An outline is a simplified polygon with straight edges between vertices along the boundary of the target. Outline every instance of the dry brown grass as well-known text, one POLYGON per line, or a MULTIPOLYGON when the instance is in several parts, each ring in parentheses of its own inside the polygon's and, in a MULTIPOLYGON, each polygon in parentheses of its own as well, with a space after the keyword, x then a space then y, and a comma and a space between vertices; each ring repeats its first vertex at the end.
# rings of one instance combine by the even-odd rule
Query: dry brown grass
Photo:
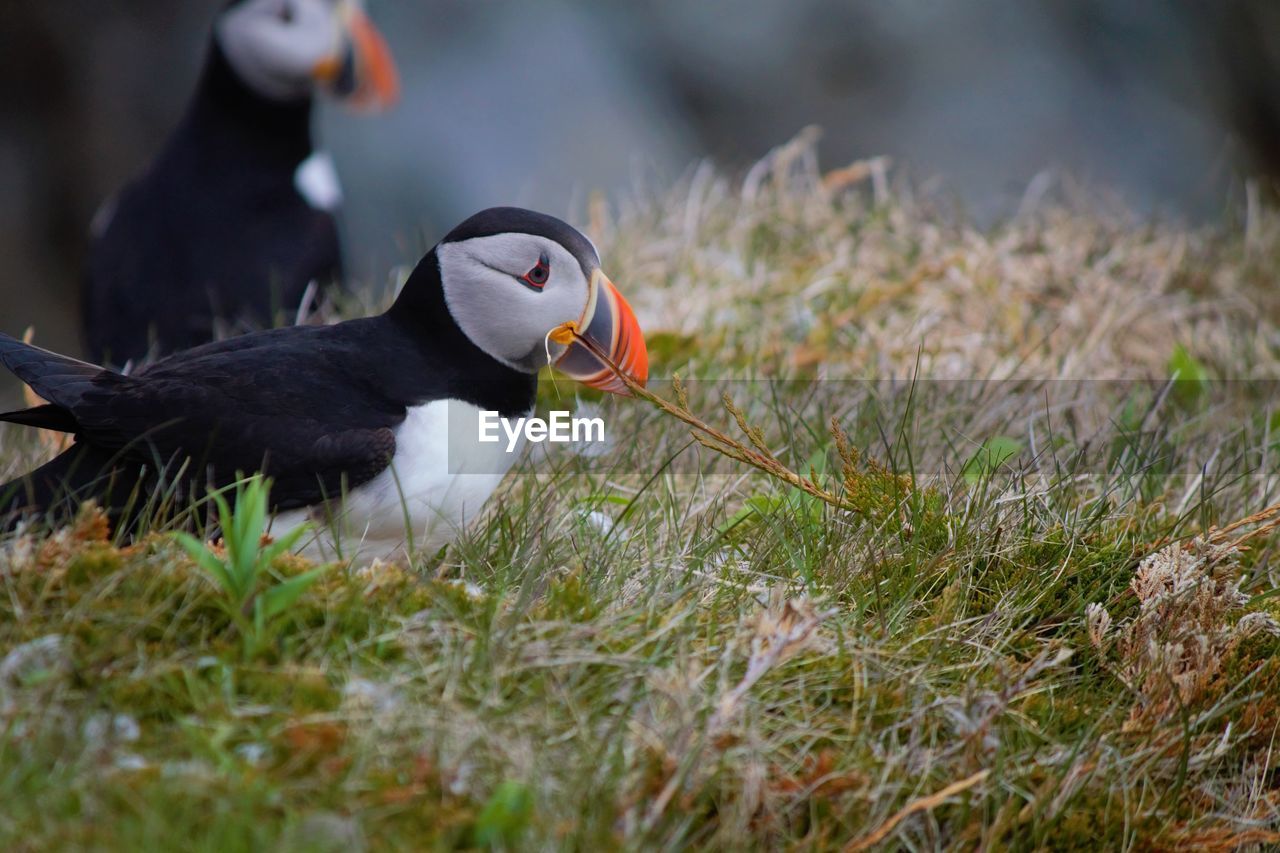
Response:
POLYGON ((883 181, 877 193, 866 180, 829 189, 814 155, 812 132, 780 147, 740 181, 724 176, 705 163, 676 188, 627 205, 615 220, 598 208, 591 227, 629 293, 644 327, 698 337, 697 364, 729 363, 745 374, 806 373, 843 378, 923 377, 958 379, 1017 377, 1099 379, 1164 377, 1173 342, 1181 342, 1222 378, 1280 376, 1275 346, 1280 298, 1273 287, 1280 215, 1260 209, 1244 233, 1144 222, 1065 187, 1069 202, 1044 202, 986 231, 957 218, 944 204, 883 181))

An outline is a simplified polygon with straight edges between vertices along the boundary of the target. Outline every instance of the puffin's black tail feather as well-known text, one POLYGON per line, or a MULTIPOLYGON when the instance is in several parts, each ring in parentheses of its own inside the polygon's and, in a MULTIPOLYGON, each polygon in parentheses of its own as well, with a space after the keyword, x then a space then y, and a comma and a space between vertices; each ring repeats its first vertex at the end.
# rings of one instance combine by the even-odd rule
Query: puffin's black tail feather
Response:
POLYGON ((43 398, 60 407, 71 410, 84 394, 94 386, 94 382, 113 377, 124 381, 126 377, 95 365, 45 350, 4 334, 0 333, 0 363, 28 385, 43 398))
POLYGON ((77 431, 79 427, 71 413, 59 406, 51 404, 47 404, 26 409, 3 413, 0 413, 0 421, 38 428, 62 432, 73 433, 77 431))

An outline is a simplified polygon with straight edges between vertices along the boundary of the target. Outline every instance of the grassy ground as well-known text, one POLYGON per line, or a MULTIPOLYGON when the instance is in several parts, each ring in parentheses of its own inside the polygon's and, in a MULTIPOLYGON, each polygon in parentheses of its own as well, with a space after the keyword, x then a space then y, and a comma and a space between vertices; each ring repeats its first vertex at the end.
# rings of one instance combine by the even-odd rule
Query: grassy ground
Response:
MULTIPOLYGON (((694 444, 681 423, 635 401, 601 401, 614 441, 604 457, 533 454, 516 470, 484 519, 442 557, 330 569, 280 617, 266 643, 250 649, 218 589, 167 535, 116 548, 93 512, 50 538, 17 537, 0 551, 0 847, 9 848, 217 849, 793 847, 1231 848, 1280 844, 1280 578, 1269 514, 1248 518, 1278 500, 1275 376, 1280 376, 1280 217, 1257 211, 1238 229, 1193 230, 1141 222, 1077 202, 1035 205, 1011 222, 981 231, 857 168, 822 177, 803 138, 735 182, 702 167, 675 189, 633 201, 615 220, 593 208, 590 227, 650 336, 656 375, 687 377, 690 409, 727 431, 737 430, 719 398, 727 390, 783 464, 838 493, 847 508, 837 509, 694 444), (841 455, 827 424, 834 417, 859 452, 841 455)), ((17 472, 47 451, 16 429, 4 432, 0 473, 17 472)), ((310 567, 283 557, 275 571, 288 578, 310 567)))

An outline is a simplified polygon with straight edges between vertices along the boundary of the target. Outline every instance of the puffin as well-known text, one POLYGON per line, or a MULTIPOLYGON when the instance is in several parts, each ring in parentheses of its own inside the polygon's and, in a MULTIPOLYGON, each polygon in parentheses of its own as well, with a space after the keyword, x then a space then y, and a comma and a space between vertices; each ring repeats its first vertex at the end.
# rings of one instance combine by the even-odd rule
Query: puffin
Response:
POLYGON ((203 344, 227 330, 268 327, 307 310, 318 287, 342 281, 342 259, 336 218, 342 195, 331 159, 313 146, 311 116, 315 92, 327 92, 362 110, 387 108, 398 98, 398 75, 386 42, 364 12, 360 0, 231 0, 217 16, 202 76, 184 116, 148 169, 100 207, 91 225, 82 296, 83 335, 91 360, 121 365, 203 344))
POLYGON ((66 522, 86 499, 105 509, 117 531, 129 534, 143 509, 165 494, 182 505, 257 472, 270 478, 274 536, 311 523, 303 552, 315 557, 394 557, 415 549, 440 549, 475 517, 520 453, 522 442, 486 442, 480 436, 485 419, 526 417, 534 410, 538 372, 548 365, 591 388, 626 395, 618 370, 642 385, 648 378, 648 354, 633 310, 601 268, 598 251, 586 236, 556 217, 508 206, 481 211, 458 225, 421 259, 387 312, 330 325, 301 325, 254 332, 175 353, 127 375, 0 335, 0 363, 42 396, 46 404, 0 414, 0 421, 69 433, 73 444, 53 460, 0 488, 0 525, 13 529, 25 520, 66 522))

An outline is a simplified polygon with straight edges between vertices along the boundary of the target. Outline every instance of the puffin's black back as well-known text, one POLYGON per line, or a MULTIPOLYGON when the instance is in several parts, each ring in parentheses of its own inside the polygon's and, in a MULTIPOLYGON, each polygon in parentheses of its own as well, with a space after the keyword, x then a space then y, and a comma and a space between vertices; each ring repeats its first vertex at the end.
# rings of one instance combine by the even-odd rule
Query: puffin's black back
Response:
POLYGON ((37 408, 0 413, 0 420, 74 434, 73 447, 40 469, 0 487, 0 532, 33 510, 64 521, 83 499, 94 498, 119 523, 145 506, 163 480, 180 499, 201 494, 205 485, 225 486, 243 472, 260 471, 274 478, 272 497, 277 509, 309 507, 368 481, 389 464, 396 447, 394 433, 410 408, 439 400, 461 400, 510 418, 526 413, 535 403, 537 376, 510 368, 483 352, 457 326, 445 304, 437 255, 434 249, 420 262, 391 309, 382 315, 330 325, 281 328, 211 343, 162 359, 129 376, 52 353, 0 333, 0 364, 50 402, 37 408))
POLYGON ((331 213, 311 207, 294 186, 295 170, 312 152, 310 98, 282 104, 258 96, 237 77, 214 40, 203 76, 185 117, 149 169, 104 207, 91 243, 83 303, 84 334, 93 360, 119 363, 148 354, 152 337, 163 354, 211 341, 216 318, 269 327, 278 312, 294 313, 312 279, 326 285, 342 277, 337 225, 331 213))

